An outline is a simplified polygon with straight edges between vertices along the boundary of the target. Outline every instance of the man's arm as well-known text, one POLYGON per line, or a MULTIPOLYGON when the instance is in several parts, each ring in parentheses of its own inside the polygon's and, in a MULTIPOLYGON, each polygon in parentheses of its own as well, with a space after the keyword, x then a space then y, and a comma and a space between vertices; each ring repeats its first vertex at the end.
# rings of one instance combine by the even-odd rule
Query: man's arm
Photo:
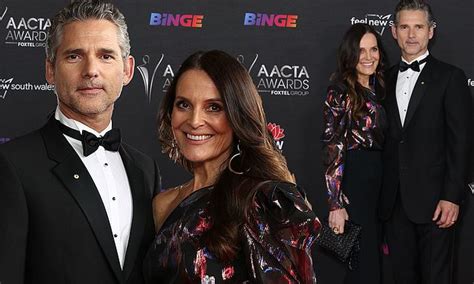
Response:
POLYGON ((28 215, 25 197, 18 173, 11 162, 0 152, 0 283, 4 284, 15 283, 23 283, 24 279, 24 271, 27 237, 28 219, 28 215))
POLYGON ((455 68, 446 88, 446 93, 444 105, 445 109, 446 133, 446 155, 447 165, 444 185, 441 197, 433 216, 433 220, 438 220, 437 223, 440 227, 445 228, 449 227, 457 221, 459 210, 459 205, 466 193, 467 187, 467 178, 470 148, 471 142, 472 104, 472 98, 467 83, 467 79, 464 73, 461 69, 455 68))

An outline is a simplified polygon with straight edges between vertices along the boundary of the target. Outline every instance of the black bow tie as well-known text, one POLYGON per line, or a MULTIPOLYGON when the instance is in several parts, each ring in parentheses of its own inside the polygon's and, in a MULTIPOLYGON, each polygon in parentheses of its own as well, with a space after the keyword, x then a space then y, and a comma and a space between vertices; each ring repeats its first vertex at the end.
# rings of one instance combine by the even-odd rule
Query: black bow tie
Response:
POLYGON ((426 62, 427 61, 427 57, 420 61, 415 61, 410 64, 407 63, 403 61, 400 62, 399 67, 399 71, 402 72, 403 72, 409 69, 410 67, 413 71, 420 72, 420 65, 426 62))
POLYGON ((93 153, 97 150, 99 146, 103 146, 106 150, 115 152, 119 150, 121 140, 120 129, 112 129, 106 133, 103 137, 98 137, 91 133, 87 131, 83 130, 82 134, 78 131, 68 127, 57 121, 61 132, 68 136, 78 140, 82 142, 83 149, 83 153, 86 157, 93 153))

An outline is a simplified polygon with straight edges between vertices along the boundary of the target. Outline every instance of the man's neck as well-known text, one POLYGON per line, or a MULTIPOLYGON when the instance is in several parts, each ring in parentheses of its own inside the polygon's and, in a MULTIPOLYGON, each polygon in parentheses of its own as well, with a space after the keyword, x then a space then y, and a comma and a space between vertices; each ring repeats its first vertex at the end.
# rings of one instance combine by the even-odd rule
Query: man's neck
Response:
POLYGON ((66 118, 74 120, 94 130, 99 133, 105 130, 111 123, 111 119, 112 111, 108 112, 104 112, 100 114, 90 115, 81 114, 70 110, 59 105, 59 109, 66 118))
POLYGON ((429 51, 427 50, 421 54, 413 56, 412 56, 405 54, 404 56, 402 53, 402 59, 408 63, 409 64, 410 64, 416 60, 420 61, 429 55, 429 51))

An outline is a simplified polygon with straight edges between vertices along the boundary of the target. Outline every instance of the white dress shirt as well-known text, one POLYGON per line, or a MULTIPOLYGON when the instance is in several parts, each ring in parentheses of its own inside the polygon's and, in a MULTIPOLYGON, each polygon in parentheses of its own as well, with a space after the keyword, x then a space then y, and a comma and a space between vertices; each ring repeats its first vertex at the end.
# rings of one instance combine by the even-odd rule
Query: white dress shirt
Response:
MULTIPOLYGON (((396 87, 396 96, 401 122, 403 127, 409 104, 409 102, 416 83, 418 78, 426 63, 426 62, 420 64, 420 72, 416 72, 410 68, 403 72, 398 72, 396 87)), ((416 60, 421 61, 429 55, 428 50, 425 53, 414 60, 408 63, 402 56, 402 61, 410 64, 416 60)))
MULTIPOLYGON (((119 152, 114 152, 106 150, 101 146, 93 153, 87 157, 83 156, 82 142, 64 134, 64 136, 76 152, 87 169, 100 195, 108 217, 121 267, 123 267, 129 239, 132 220, 132 215, 133 209, 131 191, 127 174, 119 152)), ((61 123, 71 128, 81 132, 85 130, 99 137, 103 135, 112 128, 112 122, 100 133, 75 120, 67 118, 57 106, 55 114, 55 118, 61 123)))

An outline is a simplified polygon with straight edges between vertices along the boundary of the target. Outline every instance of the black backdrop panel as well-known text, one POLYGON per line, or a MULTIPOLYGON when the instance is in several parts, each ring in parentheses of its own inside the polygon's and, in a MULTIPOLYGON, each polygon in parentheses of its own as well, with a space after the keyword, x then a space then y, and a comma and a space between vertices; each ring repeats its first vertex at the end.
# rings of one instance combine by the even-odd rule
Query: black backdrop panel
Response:
MULTIPOLYGON (((175 166, 161 153, 157 135, 157 110, 164 93, 179 65, 188 55, 197 50, 222 49, 236 56, 248 69, 263 99, 268 120, 280 135, 276 139, 299 183, 306 189, 317 214, 323 218, 327 215, 326 195, 323 180, 319 137, 322 129, 322 106, 329 77, 335 66, 336 49, 345 31, 352 23, 365 22, 373 25, 382 36, 391 63, 396 63, 400 55, 396 44, 391 35, 390 26, 394 20, 393 9, 397 1, 344 0, 320 1, 301 0, 261 1, 214 0, 202 1, 123 1, 115 1, 127 18, 133 53, 136 60, 135 78, 124 90, 115 110, 114 125, 121 128, 127 141, 158 160, 162 170, 164 188, 178 184, 189 178, 189 174, 175 166)), ((54 110, 56 97, 44 78, 44 37, 50 23, 49 18, 69 1, 0 0, 0 143, 39 127, 45 122, 48 114, 54 110)), ((465 69, 471 90, 474 86, 473 45, 472 0, 432 1, 437 23, 435 39, 430 49, 433 55, 465 69)), ((456 283, 471 284, 474 280, 472 269, 474 229, 470 225, 474 220, 472 201, 473 195, 469 193, 458 234, 456 264, 456 283)), ((343 267, 319 251, 314 251, 314 261, 320 283, 340 283, 344 273, 343 267)), ((386 283, 390 283, 391 272, 384 258, 386 283)))

